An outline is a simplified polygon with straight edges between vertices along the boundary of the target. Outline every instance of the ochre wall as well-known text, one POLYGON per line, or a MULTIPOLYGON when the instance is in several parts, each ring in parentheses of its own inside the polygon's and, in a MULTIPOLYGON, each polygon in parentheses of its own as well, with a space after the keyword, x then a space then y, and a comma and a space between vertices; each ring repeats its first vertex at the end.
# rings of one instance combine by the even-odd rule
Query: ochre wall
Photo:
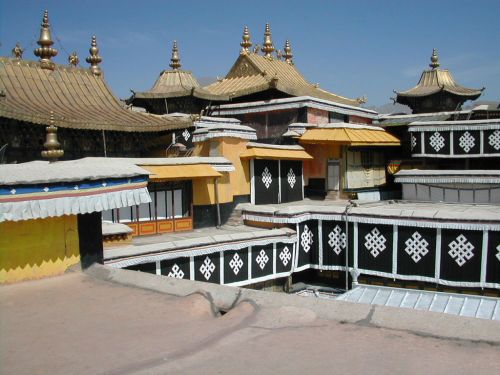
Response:
POLYGON ((78 234, 77 215, 52 218, 20 221, 15 222, 9 221, 0 223, 0 283, 9 283, 23 280, 34 279, 61 274, 69 267, 80 262, 79 239, 78 234))
POLYGON ((312 160, 304 160, 304 182, 307 187, 309 178, 326 178, 327 168, 327 159, 341 159, 341 145, 315 144, 302 144, 306 152, 310 154, 313 158, 312 160))
MULTIPOLYGON (((250 194, 250 181, 249 160, 240 160, 240 155, 246 148, 247 140, 236 138, 228 137, 226 138, 220 138, 212 139, 202 142, 196 144, 193 153, 194 156, 221 156, 231 161, 235 168, 233 172, 220 172, 224 176, 218 178, 218 193, 219 203, 227 203, 232 202, 234 196, 250 194), (217 155, 210 155, 210 142, 217 142, 217 155)), ((214 178, 208 178, 206 179, 197 179, 193 181, 193 205, 212 205, 216 203, 215 201, 214 178)), ((214 146, 211 151, 215 151, 214 146)))

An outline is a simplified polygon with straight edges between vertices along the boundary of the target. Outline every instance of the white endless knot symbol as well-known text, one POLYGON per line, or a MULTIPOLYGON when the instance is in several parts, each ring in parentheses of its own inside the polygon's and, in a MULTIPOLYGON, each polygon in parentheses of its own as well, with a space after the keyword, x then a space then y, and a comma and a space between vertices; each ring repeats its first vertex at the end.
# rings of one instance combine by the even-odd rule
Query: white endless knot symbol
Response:
POLYGON ((475 141, 473 136, 467 131, 460 137, 459 142, 459 144, 462 149, 467 153, 475 146, 475 141))
POLYGON ((185 141, 188 141, 191 135, 190 134, 188 130, 186 128, 182 134, 183 138, 184 136, 185 141))
POLYGON ((262 271, 269 260, 269 258, 266 254, 264 250, 262 249, 256 259, 256 261, 262 271))
POLYGON ((436 152, 439 152, 445 145, 444 141, 445 141, 444 137, 438 132, 435 132, 430 138, 430 145, 434 148, 436 152))
POLYGON ((500 132, 499 130, 495 130, 488 138, 489 143, 496 151, 500 150, 500 132))
POLYGON ((311 246, 313 242, 313 234, 311 230, 309 229, 307 225, 305 225, 303 231, 301 235, 301 243, 303 248, 306 253, 308 253, 311 248, 311 246))
POLYGON ((346 249, 346 237, 345 233, 343 233, 341 229, 338 225, 329 233, 328 237, 329 239, 328 243, 334 252, 338 255, 341 253, 342 249, 346 249))
POLYGON ((416 137, 412 134, 411 135, 411 150, 412 150, 416 147, 417 141, 416 137))
MULTIPOLYGON (((286 267, 288 263, 291 259, 291 254, 288 248, 289 247, 285 247, 280 253, 279 257, 285 267, 286 267)), ((500 248, 500 245, 499 246, 500 248)))
POLYGON ((496 249, 498 253, 497 252, 496 257, 500 262, 500 244, 499 244, 496 249))
POLYGON ((474 255, 473 251, 474 247, 467 239, 462 233, 453 241, 448 245, 450 249, 448 253, 456 262, 460 267, 473 257, 474 255))
POLYGON ((376 227, 372 231, 365 236, 365 247, 370 251, 371 255, 375 258, 382 252, 386 249, 386 239, 376 227))
POLYGON ((177 264, 174 264, 174 265, 171 270, 168 274, 167 276, 170 277, 181 279, 183 278, 185 274, 184 273, 177 264))
POLYGON ((268 167, 265 167, 265 168, 262 174, 262 181, 266 188, 267 189, 268 189, 272 182, 272 176, 270 172, 269 171, 268 167))
POLYGON ((422 237, 420 233, 414 232, 411 238, 408 238, 405 243, 406 247, 405 249, 406 253, 410 256, 415 263, 417 263, 429 252, 428 247, 429 243, 422 237))
POLYGON ((211 276, 216 267, 215 266, 208 256, 207 256, 204 261, 199 270, 202 273, 206 280, 210 280, 209 279, 211 276))
POLYGON ((233 257, 229 263, 229 265, 233 271, 235 275, 237 275, 244 264, 238 253, 235 253, 233 257))
POLYGON ((296 177, 291 167, 290 169, 287 176, 287 180, 292 190, 296 182, 296 177))

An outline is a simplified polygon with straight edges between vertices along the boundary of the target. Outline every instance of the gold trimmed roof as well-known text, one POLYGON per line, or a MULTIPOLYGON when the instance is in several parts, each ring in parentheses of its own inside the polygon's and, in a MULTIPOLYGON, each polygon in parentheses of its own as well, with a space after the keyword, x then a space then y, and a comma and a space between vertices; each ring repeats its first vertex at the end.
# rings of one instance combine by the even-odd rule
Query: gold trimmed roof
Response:
POLYGON ((159 131, 189 127, 192 121, 185 118, 175 118, 134 112, 125 108, 122 104, 113 94, 101 76, 96 76, 88 69, 66 66, 55 64, 53 71, 41 68, 39 62, 0 57, 0 117, 44 125, 49 123, 49 113, 53 111, 56 126, 66 128, 123 131, 134 132, 159 131))
POLYGON ((443 91, 459 96, 466 97, 472 100, 477 99, 481 94, 484 89, 472 89, 461 86, 455 81, 451 73, 446 69, 439 69, 440 65, 437 50, 434 48, 431 57, 430 70, 424 70, 417 85, 414 87, 408 90, 400 92, 394 91, 398 96, 398 103, 399 101, 399 97, 405 98, 406 97, 422 97, 431 95, 443 91))
POLYGON ((126 101, 131 102, 135 98, 141 99, 160 98, 167 98, 187 96, 191 95, 198 98, 209 100, 227 100, 228 98, 224 96, 216 95, 202 88, 196 79, 190 71, 176 69, 172 70, 166 70, 162 72, 150 90, 145 92, 134 92, 133 96, 126 101))
POLYGON ((331 125, 309 129, 299 138, 300 143, 319 144, 337 143, 352 146, 400 146, 400 140, 387 132, 383 128, 379 128, 372 126, 367 126, 351 124, 333 124, 331 125))
POLYGON ((231 69, 224 79, 214 83, 205 87, 205 89, 214 94, 221 95, 226 95, 231 98, 235 98, 266 90, 273 88, 292 96, 309 96, 321 99, 353 106, 360 106, 360 101, 343 97, 318 88, 317 86, 307 82, 294 65, 287 62, 268 57, 262 56, 255 53, 246 53, 240 55, 231 69))
POLYGON ((240 154, 240 159, 268 159, 291 160, 304 160, 313 159, 313 157, 304 150, 304 148, 298 145, 283 145, 263 144, 251 142, 247 144, 247 150, 240 154))
POLYGON ((427 70, 423 71, 418 84, 414 87, 406 91, 396 92, 397 96, 408 97, 421 97, 431 95, 443 91, 460 96, 466 96, 473 100, 480 96, 482 92, 482 89, 473 89, 460 86, 454 79, 451 73, 446 69, 434 68, 436 69, 427 70))

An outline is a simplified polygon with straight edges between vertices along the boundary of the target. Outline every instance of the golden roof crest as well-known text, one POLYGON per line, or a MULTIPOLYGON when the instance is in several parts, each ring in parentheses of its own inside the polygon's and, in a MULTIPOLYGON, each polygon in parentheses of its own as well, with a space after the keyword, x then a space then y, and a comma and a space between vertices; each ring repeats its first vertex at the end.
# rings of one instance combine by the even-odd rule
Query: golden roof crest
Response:
POLYGON ((36 48, 34 51, 35 56, 40 57, 40 68, 45 69, 54 70, 55 64, 51 60, 51 58, 57 55, 58 51, 51 47, 54 43, 51 38, 51 34, 49 21, 48 14, 48 10, 45 10, 41 26, 40 37, 37 43, 40 47, 36 48))
POLYGON ((243 41, 239 43, 242 48, 240 53, 243 54, 249 53, 250 52, 249 48, 253 45, 250 39, 249 28, 246 26, 245 25, 242 37, 243 41))
POLYGON ((269 23, 266 23, 265 31, 264 36, 264 40, 263 45, 261 50, 264 54, 264 56, 268 58, 272 58, 272 53, 273 53, 275 49, 274 45, 272 41, 270 27, 269 23))
POLYGON ((101 69, 98 64, 102 62, 102 58, 98 55, 99 51, 98 46, 97 48, 96 36, 92 36, 91 48, 89 50, 90 56, 86 58, 87 63, 91 65, 90 69, 92 73, 96 76, 100 76, 102 73, 101 69))
POLYGON ((178 69, 181 67, 179 51, 177 46, 177 42, 174 40, 172 49, 171 62, 169 65, 173 70, 177 70, 178 69))

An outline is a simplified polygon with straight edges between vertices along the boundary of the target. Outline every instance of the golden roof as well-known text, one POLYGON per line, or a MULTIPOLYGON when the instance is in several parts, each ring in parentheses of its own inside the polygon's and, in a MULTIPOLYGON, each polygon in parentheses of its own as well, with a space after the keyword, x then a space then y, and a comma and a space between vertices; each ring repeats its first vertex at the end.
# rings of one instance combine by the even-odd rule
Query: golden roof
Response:
POLYGON ((39 62, 0 57, 0 117, 38 124, 48 124, 50 111, 54 111, 55 126, 66 128, 123 131, 160 131, 187 127, 191 124, 191 120, 185 119, 164 117, 148 114, 134 112, 127 110, 113 94, 102 77, 94 75, 90 70, 76 67, 71 67, 55 64, 53 70, 42 69, 39 62))
POLYGON ((158 99, 178 97, 189 96, 193 96, 201 99, 212 100, 228 100, 227 97, 213 94, 202 88, 199 83, 190 71, 180 70, 181 66, 179 52, 176 41, 173 41, 172 54, 170 66, 172 70, 164 70, 160 75, 150 90, 145 92, 134 92, 131 98, 127 99, 127 103, 131 103, 135 98, 140 99, 158 99))
POLYGON ((352 124, 330 124, 316 128, 308 129, 299 139, 300 143, 325 144, 335 143, 352 146, 400 146, 400 140, 387 132, 382 128, 377 127, 352 124))
POLYGON ((245 53, 240 55, 235 63, 225 78, 219 81, 205 87, 206 90, 214 94, 221 95, 226 95, 231 98, 235 98, 270 89, 276 89, 289 95, 294 96, 309 96, 321 99, 353 106, 359 106, 360 102, 356 100, 343 97, 318 88, 317 86, 307 82, 303 76, 299 73, 295 66, 284 61, 252 53, 245 53))
POLYGON ((430 66, 430 70, 424 70, 417 85, 409 90, 399 92, 395 91, 398 97, 422 97, 431 95, 443 91, 456 95, 466 97, 473 100, 480 96, 484 89, 472 89, 461 86, 455 81, 451 73, 446 69, 440 69, 439 66, 440 66, 436 49, 433 49, 430 66))

